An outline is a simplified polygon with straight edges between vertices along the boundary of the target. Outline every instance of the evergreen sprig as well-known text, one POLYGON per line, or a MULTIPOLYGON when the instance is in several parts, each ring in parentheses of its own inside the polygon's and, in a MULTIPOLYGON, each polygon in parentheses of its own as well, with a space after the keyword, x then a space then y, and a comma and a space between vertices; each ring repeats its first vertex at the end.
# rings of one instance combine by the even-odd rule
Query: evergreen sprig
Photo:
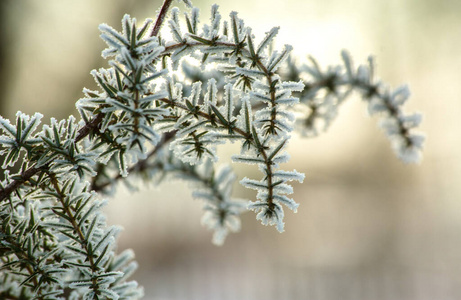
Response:
POLYGON ((375 77, 373 60, 354 69, 349 53, 342 51, 343 65, 322 70, 313 58, 308 65, 299 65, 290 55, 292 46, 286 45, 279 51, 270 47, 278 33, 278 27, 269 30, 259 42, 236 12, 232 12, 228 21, 223 21, 216 4, 211 7, 211 21, 200 28, 199 11, 188 1, 184 1, 190 8, 181 19, 179 8, 173 8, 167 17, 172 0, 165 0, 155 22, 149 19, 140 24, 128 15, 123 16, 121 32, 105 24, 100 25, 101 37, 108 46, 101 54, 109 60, 109 68, 91 71, 99 90, 84 89, 84 97, 77 102, 80 121, 72 117, 60 121, 53 119, 39 129, 42 117, 38 112, 30 117, 18 111, 15 125, 0 116, 0 141, 5 179, 0 184, 0 298, 15 299, 136 299, 143 295, 136 282, 126 280, 137 267, 130 249, 116 256, 116 238, 120 228, 107 226, 101 209, 106 203, 97 194, 114 191, 116 182, 121 181, 134 189, 140 178, 155 184, 169 177, 185 179, 193 183, 193 196, 205 201, 203 224, 214 231, 213 242, 221 246, 228 233, 238 231, 240 227, 239 216, 245 208, 255 211, 262 224, 275 226, 281 233, 284 229, 284 206, 296 212, 299 204, 287 196, 294 193, 290 181, 302 182, 305 176, 295 170, 287 171, 279 167, 289 160, 287 149, 293 130, 308 136, 315 136, 328 127, 336 115, 341 104, 355 89, 367 103, 370 114, 380 113, 383 117, 382 124, 400 158, 406 162, 417 162, 421 156, 423 136, 413 131, 421 122, 420 114, 403 114, 402 106, 410 95, 407 87, 392 90, 375 77), (244 187, 256 190, 256 201, 237 200, 232 197, 232 188, 236 177, 229 166, 216 168, 218 145, 230 142, 240 143, 240 152, 232 156, 232 161, 257 166, 262 174, 259 179, 244 178, 239 181, 244 187), (165 21, 173 39, 168 42, 158 36, 165 21), (9 172, 19 165, 19 172, 9 172))

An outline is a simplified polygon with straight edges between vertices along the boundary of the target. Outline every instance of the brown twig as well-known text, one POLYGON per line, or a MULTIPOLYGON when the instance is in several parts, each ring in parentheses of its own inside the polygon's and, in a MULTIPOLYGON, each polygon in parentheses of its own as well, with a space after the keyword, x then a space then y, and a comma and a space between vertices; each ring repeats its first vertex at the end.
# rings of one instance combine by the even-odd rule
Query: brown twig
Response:
POLYGON ((172 0, 165 0, 160 11, 153 29, 151 33, 151 36, 157 36, 163 23, 169 8, 172 2, 172 0))

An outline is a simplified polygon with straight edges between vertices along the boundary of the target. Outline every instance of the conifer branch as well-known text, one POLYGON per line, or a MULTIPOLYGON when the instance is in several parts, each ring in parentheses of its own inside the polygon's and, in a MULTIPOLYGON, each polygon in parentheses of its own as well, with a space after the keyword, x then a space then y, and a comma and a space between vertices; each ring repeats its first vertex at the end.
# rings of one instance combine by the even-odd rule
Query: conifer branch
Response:
MULTIPOLYGON (((0 189, 0 202, 7 199, 11 193, 12 193, 23 184, 29 181, 32 177, 36 175, 40 172, 44 172, 48 170, 48 166, 44 166, 36 168, 38 167, 33 166, 29 168, 20 175, 20 179, 16 179, 14 180, 4 188, 0 189)), ((93 119, 78 130, 78 134, 76 138, 75 137, 75 142, 79 142, 87 136, 96 129, 97 129, 99 125, 102 120, 104 114, 98 113, 93 119)))
MULTIPOLYGON (((80 244, 84 251, 88 254, 87 259, 90 264, 92 272, 98 271, 98 267, 95 263, 93 255, 89 250, 88 245, 88 241, 85 237, 80 226, 74 216, 69 206, 65 202, 66 195, 62 191, 57 178, 54 173, 48 172, 48 175, 53 186, 58 196, 58 200, 62 206, 63 211, 68 218, 68 220, 71 224, 78 237, 80 244)), ((98 283, 95 277, 91 278, 93 290, 97 293, 98 287, 98 283)))
MULTIPOLYGON (((268 170, 267 177, 268 182, 267 187, 269 193, 268 200, 270 208, 271 210, 273 207, 273 188, 272 167, 272 163, 268 156, 267 152, 264 148, 259 146, 254 139, 251 139, 251 144, 260 151, 260 155, 262 156, 267 169, 268 170)), ((234 126, 233 130, 237 133, 243 138, 248 139, 248 133, 242 129, 234 126)), ((216 119, 209 114, 204 112, 198 112, 197 115, 209 121, 216 119)), ((174 105, 179 108, 186 111, 189 109, 185 105, 179 104, 174 103, 174 105)), ((170 105, 173 104, 171 100, 165 98, 158 100, 170 105)), ((228 124, 218 119, 217 122, 226 128, 228 124)))
MULTIPOLYGON (((195 183, 193 197, 205 200, 203 224, 214 231, 213 243, 221 245, 229 232, 238 231, 244 201, 232 199, 232 186, 236 177, 229 167, 215 168, 217 145, 231 141, 240 141, 240 153, 232 156, 233 162, 257 165, 262 174, 262 180, 244 178, 239 181, 244 187, 256 190, 256 201, 250 201, 245 207, 257 213, 256 217, 263 225, 274 225, 281 233, 284 229, 284 206, 296 212, 299 204, 287 196, 293 192, 291 181, 304 181, 304 175, 296 171, 283 171, 278 165, 289 161, 289 156, 285 150, 293 129, 305 134, 318 134, 321 122, 325 130, 334 118, 339 107, 352 91, 357 91, 367 103, 369 112, 382 115, 382 124, 399 157, 407 163, 419 160, 424 137, 412 130, 421 123, 421 114, 404 114, 402 107, 410 95, 406 86, 392 90, 374 78, 373 61, 354 69, 350 56, 343 51, 343 65, 322 70, 314 59, 307 65, 300 65, 289 59, 290 45, 276 51, 269 47, 279 30, 274 26, 256 46, 250 28, 232 11, 229 22, 222 22, 217 4, 212 6, 210 23, 199 29, 199 10, 193 7, 185 14, 186 32, 181 24, 179 9, 174 7, 166 19, 172 0, 164 0, 155 22, 149 19, 142 24, 125 14, 120 32, 106 24, 100 24, 101 37, 108 46, 101 54, 109 60, 110 68, 91 71, 99 88, 95 91, 84 89, 84 97, 77 102, 81 122, 72 117, 60 121, 53 119, 39 132, 35 132, 43 116, 38 113, 30 117, 18 111, 15 125, 0 116, 0 136, 1 154, 5 154, 3 168, 7 169, 22 161, 23 171, 12 175, 5 171, 5 179, 0 184, 0 234, 2 245, 12 248, 6 252, 0 247, 0 267, 11 275, 0 283, 0 297, 53 299, 67 297, 93 299, 137 299, 143 295, 135 282, 125 282, 137 266, 130 251, 114 255, 115 239, 119 229, 107 226, 100 210, 105 202, 95 198, 96 192, 107 192, 106 188, 121 180, 132 185, 125 177, 139 174, 157 184, 168 175, 185 178, 195 183), (159 38, 160 29, 167 20, 172 36, 171 42, 159 38), (199 59, 203 68, 196 71, 186 66, 187 58, 199 59), (20 295, 10 289, 25 276, 26 280, 20 295), (175 74, 179 67, 183 68, 184 78, 175 74)), ((190 0, 181 0, 190 7, 190 0)))
MULTIPOLYGON (((170 141, 175 137, 176 131, 171 131, 173 132, 168 132, 163 134, 161 141, 155 146, 155 148, 150 151, 145 159, 139 161, 128 169, 128 173, 136 172, 138 171, 142 171, 148 167, 148 163, 163 147, 167 146, 170 141)), ((99 184, 93 181, 90 189, 96 192, 100 192, 104 190, 104 189, 118 181, 123 179, 123 177, 120 173, 113 178, 109 180, 104 183, 99 184)))

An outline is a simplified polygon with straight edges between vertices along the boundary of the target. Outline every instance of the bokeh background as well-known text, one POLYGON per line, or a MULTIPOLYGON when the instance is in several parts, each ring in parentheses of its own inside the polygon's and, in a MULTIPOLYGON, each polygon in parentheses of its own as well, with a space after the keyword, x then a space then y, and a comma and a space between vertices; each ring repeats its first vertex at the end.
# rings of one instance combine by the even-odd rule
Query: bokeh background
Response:
MULTIPOLYGON (((422 111, 425 119, 420 129, 428 135, 421 165, 404 165, 395 158, 386 138, 377 125, 377 119, 367 116, 366 105, 354 96, 342 107, 338 118, 327 133, 316 139, 294 138, 289 147, 292 159, 285 167, 307 173, 305 182, 295 186, 295 200, 301 204, 297 215, 287 211, 285 233, 279 234, 275 229, 261 226, 252 212, 244 215, 242 232, 229 236, 223 247, 212 246, 210 233, 200 225, 202 203, 192 199, 187 184, 180 182, 166 183, 156 188, 147 187, 136 193, 131 193, 121 187, 106 209, 109 223, 122 225, 125 229, 119 240, 119 249, 134 248, 140 266, 134 278, 145 287, 146 299, 160 300, 193 299, 319 299, 363 300, 368 299, 461 299, 461 116, 461 0, 236 0, 218 2, 224 17, 235 9, 260 39, 272 26, 281 26, 278 44, 292 44, 300 59, 312 54, 324 66, 340 62, 340 49, 348 49, 358 63, 365 62, 370 53, 376 57, 379 77, 394 87, 407 82, 413 93, 405 111, 422 111)), ((89 73, 91 69, 108 66, 99 55, 105 44, 99 39, 98 24, 107 23, 118 28, 124 12, 141 19, 154 16, 162 1, 154 0, 1 0, 0 5, 0 115, 12 118, 18 109, 26 113, 43 112, 46 120, 52 117, 63 118, 76 113, 74 102, 82 96, 81 88, 95 86, 89 73)), ((201 20, 208 19, 211 0, 194 0, 194 4, 202 9, 201 20)), ((232 147, 220 150, 221 162, 228 162, 232 147)), ((234 193, 239 197, 253 197, 237 185, 234 193)), ((236 172, 241 176, 255 172, 237 165, 236 172)))

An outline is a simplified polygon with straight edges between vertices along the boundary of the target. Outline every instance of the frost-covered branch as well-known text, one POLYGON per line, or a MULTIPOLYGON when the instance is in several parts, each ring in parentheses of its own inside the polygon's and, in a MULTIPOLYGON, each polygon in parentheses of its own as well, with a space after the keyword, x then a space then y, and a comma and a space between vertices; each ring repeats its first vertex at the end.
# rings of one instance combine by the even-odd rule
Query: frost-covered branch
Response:
MULTIPOLYGON (((155 148, 150 151, 145 159, 139 161, 128 169, 128 173, 141 173, 149 168, 149 162, 152 158, 157 156, 158 153, 162 148, 167 146, 169 142, 173 139, 176 133, 175 131, 171 131, 163 134, 162 138, 155 148)), ((98 165, 99 171, 97 175, 93 178, 92 182, 91 189, 96 192, 100 192, 107 188, 107 187, 124 178, 121 174, 117 174, 112 178, 106 178, 106 181, 102 183, 98 183, 99 176, 104 175, 104 164, 98 165)))
POLYGON ((300 104, 295 107, 300 115, 297 119, 297 125, 303 135, 314 137, 327 129, 337 116, 340 105, 355 91, 359 93, 364 101, 368 103, 368 110, 371 115, 377 114, 382 116, 381 125, 391 140, 393 147, 399 158, 405 162, 412 163, 420 161, 424 139, 424 135, 413 130, 421 123, 422 117, 420 113, 407 114, 403 113, 403 106, 410 94, 407 86, 402 86, 392 91, 389 87, 380 80, 375 78, 375 65, 373 57, 368 57, 368 65, 361 65, 355 70, 350 54, 343 49, 342 53, 343 65, 329 67, 324 72, 312 56, 310 60, 311 64, 298 66, 293 59, 287 61, 285 72, 281 76, 287 80, 303 80, 307 87, 299 94, 300 104))
POLYGON ((191 186, 194 190, 192 196, 197 199, 204 201, 204 214, 201 221, 203 225, 214 232, 212 242, 217 245, 222 245, 229 232, 236 232, 240 230, 240 221, 239 216, 245 209, 248 203, 244 200, 232 198, 232 191, 236 176, 233 172, 230 166, 224 166, 217 170, 215 170, 212 160, 207 160, 201 165, 190 165, 179 160, 173 155, 164 153, 166 156, 158 167, 168 176, 190 182, 191 186))
POLYGON ((412 130, 420 124, 420 114, 406 115, 401 108, 409 94, 407 87, 391 90, 374 77, 374 63, 354 69, 349 54, 343 52, 343 66, 329 67, 324 72, 313 58, 309 65, 300 65, 290 58, 291 46, 286 45, 278 51, 270 47, 279 31, 278 27, 271 28, 259 42, 235 11, 230 14, 228 21, 223 21, 216 4, 212 6, 210 22, 200 27, 199 10, 184 0, 189 9, 182 19, 176 7, 167 18, 171 0, 165 0, 155 23, 149 19, 140 24, 128 15, 123 16, 121 32, 105 24, 100 25, 101 37, 108 46, 102 53, 109 61, 109 67, 91 71, 99 88, 95 90, 84 89, 84 97, 77 102, 80 121, 71 116, 65 120, 53 119, 39 129, 43 115, 37 113, 30 117, 18 111, 15 125, 0 116, 0 140, 5 178, 0 184, 0 235, 1 239, 0 266, 7 276, 0 277, 0 297, 30 298, 34 295, 40 299, 76 298, 97 299, 136 299, 143 294, 135 282, 126 281, 136 267, 133 252, 127 251, 115 256, 118 227, 107 227, 101 208, 106 202, 99 199, 96 192, 113 192, 118 181, 135 188, 140 178, 156 185, 168 177, 185 179, 193 183, 193 197, 205 200, 203 224, 214 231, 213 243, 222 244, 227 234, 240 228, 239 214, 246 208, 255 211, 262 224, 275 226, 279 232, 284 230, 284 206, 295 212, 299 204, 287 196, 294 193, 290 181, 303 181, 305 176, 295 170, 285 171, 279 166, 289 160, 287 149, 293 131, 315 136, 333 120, 341 103, 355 90, 367 101, 370 113, 382 113, 384 127, 400 157, 409 163, 420 159, 423 137, 412 130), (245 187, 257 191, 256 200, 249 202, 232 198, 232 187, 236 177, 229 166, 217 167, 217 147, 228 142, 240 144, 240 150, 231 157, 233 162, 257 165, 262 174, 259 179, 242 178, 239 182, 245 187), (173 38, 169 41, 159 38, 161 25, 166 22, 173 38), (10 175, 10 169, 20 164, 20 171, 10 175))
MULTIPOLYGON (((0 202, 4 200, 12 193, 22 184, 28 181, 39 172, 43 172, 47 170, 47 164, 39 167, 33 166, 22 172, 19 176, 15 176, 14 180, 5 187, 0 189, 0 202)), ((102 119, 102 115, 101 113, 97 115, 78 130, 78 134, 75 138, 75 142, 79 142, 87 136, 96 129, 97 129, 102 119)), ((7 128, 11 126, 7 120, 0 120, 0 122, 6 122, 0 127, 7 128)), ((14 132, 14 135, 17 135, 17 131, 15 130, 13 131, 9 131, 10 133, 14 132)), ((6 158, 3 166, 5 169, 5 163, 9 160, 6 158)), ((18 113, 18 118, 21 118, 22 114, 18 113)), ((39 114, 36 114, 39 118, 43 117, 39 114)), ((19 155, 19 148, 16 155, 19 155)), ((17 126, 20 124, 18 122, 17 126)), ((15 153, 11 151, 10 153, 15 153)))

